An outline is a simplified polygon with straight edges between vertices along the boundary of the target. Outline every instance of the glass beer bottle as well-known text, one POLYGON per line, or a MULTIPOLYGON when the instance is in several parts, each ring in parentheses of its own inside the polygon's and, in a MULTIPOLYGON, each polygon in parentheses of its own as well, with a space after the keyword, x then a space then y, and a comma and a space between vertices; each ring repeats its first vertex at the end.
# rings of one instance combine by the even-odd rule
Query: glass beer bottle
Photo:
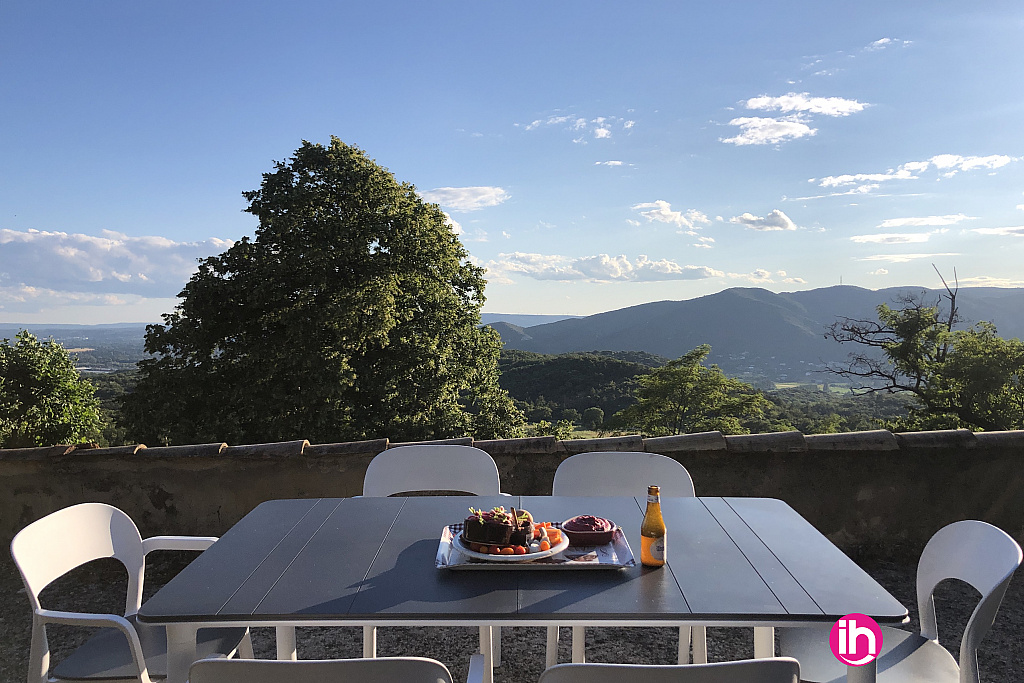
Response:
POLYGON ((646 512, 643 521, 641 529, 641 563, 646 566, 653 567, 659 567, 664 565, 666 560, 666 527, 662 516, 659 486, 649 486, 646 512))

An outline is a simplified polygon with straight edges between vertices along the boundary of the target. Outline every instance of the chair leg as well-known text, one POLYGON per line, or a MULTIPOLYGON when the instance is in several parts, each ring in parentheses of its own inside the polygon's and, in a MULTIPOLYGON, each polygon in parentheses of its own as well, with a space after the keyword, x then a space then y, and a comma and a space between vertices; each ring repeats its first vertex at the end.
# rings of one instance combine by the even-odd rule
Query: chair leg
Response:
POLYGON ((250 629, 247 628, 245 633, 237 648, 237 657, 244 659, 253 659, 255 658, 250 629))
POLYGON ((693 664, 704 664, 708 663, 708 658, 706 634, 706 627, 702 626, 693 626, 692 631, 693 659, 693 664))
POLYGON ((553 666, 558 663, 558 650, 559 630, 559 626, 547 626, 546 660, 545 668, 553 666))
POLYGON ((363 626, 363 658, 376 658, 376 626, 363 626))
POLYGON ((691 627, 682 625, 679 629, 678 652, 678 665, 685 665, 690 663, 690 653, 691 627))

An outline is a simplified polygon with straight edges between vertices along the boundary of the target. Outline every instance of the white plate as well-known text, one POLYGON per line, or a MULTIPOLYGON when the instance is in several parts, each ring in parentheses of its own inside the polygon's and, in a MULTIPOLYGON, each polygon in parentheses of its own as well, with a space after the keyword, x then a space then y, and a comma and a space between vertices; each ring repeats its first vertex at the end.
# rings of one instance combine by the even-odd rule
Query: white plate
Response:
POLYGON ((474 551, 465 545, 461 538, 461 534, 452 537, 452 544, 458 551, 468 557, 486 561, 508 563, 525 562, 549 557, 565 550, 569 544, 567 535, 563 532, 559 543, 553 546, 549 550, 519 555, 503 555, 487 554, 474 551))

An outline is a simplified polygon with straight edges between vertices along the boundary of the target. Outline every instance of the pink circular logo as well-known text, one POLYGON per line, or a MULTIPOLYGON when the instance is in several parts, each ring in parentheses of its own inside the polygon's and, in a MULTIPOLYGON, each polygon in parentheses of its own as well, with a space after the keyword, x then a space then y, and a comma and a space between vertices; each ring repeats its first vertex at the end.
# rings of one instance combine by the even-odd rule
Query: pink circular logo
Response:
POLYGON ((882 648, 883 635, 880 627, 872 618, 860 613, 851 613, 838 620, 832 628, 830 634, 830 646, 833 653, 838 660, 849 666, 861 666, 867 664, 877 658, 882 648))

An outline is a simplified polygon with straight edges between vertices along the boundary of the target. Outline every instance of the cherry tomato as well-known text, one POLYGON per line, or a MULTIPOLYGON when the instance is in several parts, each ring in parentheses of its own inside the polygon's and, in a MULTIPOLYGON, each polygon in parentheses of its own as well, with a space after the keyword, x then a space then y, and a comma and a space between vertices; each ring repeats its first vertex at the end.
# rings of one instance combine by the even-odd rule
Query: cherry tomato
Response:
POLYGON ((514 548, 510 546, 500 548, 500 555, 511 555, 515 554, 514 548))
POLYGON ((525 547, 520 545, 521 546, 515 546, 515 547, 514 551, 516 555, 523 555, 527 554, 527 551, 525 547))

